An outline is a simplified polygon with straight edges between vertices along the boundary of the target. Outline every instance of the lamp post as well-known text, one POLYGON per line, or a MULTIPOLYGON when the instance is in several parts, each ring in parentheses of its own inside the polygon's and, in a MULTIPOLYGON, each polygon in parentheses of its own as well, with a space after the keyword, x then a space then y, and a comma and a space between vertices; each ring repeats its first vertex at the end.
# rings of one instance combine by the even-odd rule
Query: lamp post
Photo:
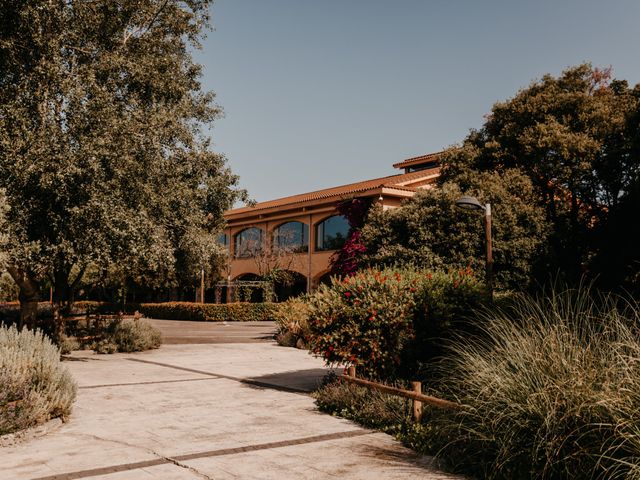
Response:
POLYGON ((493 298, 493 268, 492 245, 491 222, 491 207, 490 203, 483 205, 474 197, 467 196, 463 196, 456 201, 456 206, 462 209, 472 211, 483 211, 484 213, 485 224, 486 252, 486 280, 489 291, 490 297, 493 298))

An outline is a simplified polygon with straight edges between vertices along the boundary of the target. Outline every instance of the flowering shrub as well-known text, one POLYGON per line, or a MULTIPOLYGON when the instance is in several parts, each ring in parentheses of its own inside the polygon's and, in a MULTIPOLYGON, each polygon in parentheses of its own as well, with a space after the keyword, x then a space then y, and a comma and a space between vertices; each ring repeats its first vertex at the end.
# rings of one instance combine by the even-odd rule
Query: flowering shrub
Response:
POLYGON ((331 286, 321 286, 316 294, 309 298, 310 311, 309 318, 310 334, 308 340, 312 352, 322 356, 328 364, 349 364, 358 366, 358 370, 371 377, 386 378, 402 375, 414 375, 421 362, 429 359, 436 351, 428 344, 437 342, 437 336, 467 310, 481 301, 483 289, 471 272, 466 270, 449 273, 391 269, 379 270, 367 269, 343 279, 334 279, 331 286))
POLYGON ((341 202, 337 207, 338 212, 346 218, 350 227, 349 235, 344 244, 339 250, 335 252, 331 259, 331 272, 337 275, 353 275, 359 268, 360 257, 366 252, 366 248, 363 242, 360 230, 363 226, 372 202, 365 199, 356 198, 354 199, 341 202))

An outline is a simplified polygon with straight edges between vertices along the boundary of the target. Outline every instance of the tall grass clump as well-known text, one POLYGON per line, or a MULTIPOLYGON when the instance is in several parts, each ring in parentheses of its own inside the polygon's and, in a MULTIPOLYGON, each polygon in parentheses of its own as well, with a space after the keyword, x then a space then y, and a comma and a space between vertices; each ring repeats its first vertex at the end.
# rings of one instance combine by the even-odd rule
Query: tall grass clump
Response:
POLYGON ((486 311, 481 314, 484 331, 479 337, 459 338, 452 344, 448 355, 439 366, 442 381, 438 388, 440 393, 469 406, 461 411, 444 413, 432 419, 431 432, 440 442, 440 455, 457 469, 481 478, 502 479, 640 479, 640 342, 638 334, 640 311, 636 303, 611 295, 600 294, 585 286, 575 290, 555 291, 539 297, 519 296, 507 307, 486 311))
POLYGON ((70 374, 61 364, 59 351, 41 331, 33 331, 25 329, 20 331, 13 327, 0 327, 0 435, 11 433, 43 423, 52 418, 65 416, 69 414, 76 395, 76 385, 70 374))
POLYGON ((280 345, 287 346, 302 346, 307 340, 309 336, 309 326, 308 322, 310 306, 304 297, 293 297, 278 305, 278 309, 274 312, 274 319, 276 323, 278 331, 276 335, 276 340, 280 345))

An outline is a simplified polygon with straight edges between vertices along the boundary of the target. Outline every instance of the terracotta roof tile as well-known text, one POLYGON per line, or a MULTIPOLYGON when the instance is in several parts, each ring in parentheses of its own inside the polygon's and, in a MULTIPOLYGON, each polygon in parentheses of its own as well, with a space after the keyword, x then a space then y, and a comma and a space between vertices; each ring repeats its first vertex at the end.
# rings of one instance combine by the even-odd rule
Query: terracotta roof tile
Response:
POLYGON ((378 188, 387 187, 414 192, 417 186, 422 186, 432 178, 434 179, 438 176, 440 168, 435 168, 404 174, 400 174, 333 187, 316 191, 258 203, 253 206, 237 208, 227 211, 224 215, 232 215, 278 207, 297 204, 320 199, 343 196, 378 188), (416 187, 411 185, 416 184, 416 187))
POLYGON ((398 168, 400 169, 405 168, 426 162, 432 162, 437 160, 439 155, 443 153, 443 151, 439 151, 441 152, 437 152, 425 155, 410 158, 403 161, 392 165, 394 168, 398 168))

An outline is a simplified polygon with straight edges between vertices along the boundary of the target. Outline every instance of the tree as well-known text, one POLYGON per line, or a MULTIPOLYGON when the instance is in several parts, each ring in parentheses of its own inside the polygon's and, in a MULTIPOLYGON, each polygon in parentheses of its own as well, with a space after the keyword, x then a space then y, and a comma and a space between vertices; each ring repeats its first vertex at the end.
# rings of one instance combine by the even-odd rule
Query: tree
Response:
POLYGON ((636 184, 640 172, 638 154, 633 145, 638 135, 638 122, 632 120, 638 110, 640 89, 630 89, 625 81, 613 80, 610 69, 596 69, 587 63, 567 70, 558 78, 546 75, 505 102, 496 103, 482 128, 469 134, 460 149, 452 149, 443 158, 443 182, 455 180, 462 172, 504 171, 518 169, 530 178, 534 188, 533 201, 544 207, 551 228, 550 245, 550 264, 564 273, 568 279, 576 278, 590 270, 590 263, 596 251, 594 233, 607 224, 611 211, 618 210, 636 184))
POLYGON ((111 0, 84 2, 68 1, 0 0, 2 15, 0 30, 0 187, 6 190, 7 203, 9 271, 20 288, 22 320, 33 326, 40 282, 46 277, 53 286, 56 311, 73 301, 73 292, 89 265, 104 269, 115 264, 126 274, 134 274, 152 282, 175 283, 177 273, 206 254, 214 233, 223 223, 222 213, 243 193, 233 189, 237 180, 225 165, 225 158, 212 151, 202 129, 220 114, 212 93, 202 92, 199 80, 202 68, 192 60, 190 49, 199 47, 199 40, 209 22, 209 0, 111 0))
POLYGON ((544 210, 531 202, 533 188, 528 178, 515 169, 502 174, 495 172, 470 172, 459 175, 455 181, 448 181, 436 188, 420 191, 400 208, 392 210, 373 209, 362 232, 366 253, 363 257, 363 264, 372 266, 411 265, 432 270, 465 269, 469 267, 476 272, 483 272, 485 249, 482 216, 460 210, 455 205, 456 200, 464 194, 475 196, 483 203, 491 202, 493 218, 493 246, 495 281, 498 288, 521 289, 529 285, 537 262, 544 258, 545 242, 548 232, 545 221, 544 210))

